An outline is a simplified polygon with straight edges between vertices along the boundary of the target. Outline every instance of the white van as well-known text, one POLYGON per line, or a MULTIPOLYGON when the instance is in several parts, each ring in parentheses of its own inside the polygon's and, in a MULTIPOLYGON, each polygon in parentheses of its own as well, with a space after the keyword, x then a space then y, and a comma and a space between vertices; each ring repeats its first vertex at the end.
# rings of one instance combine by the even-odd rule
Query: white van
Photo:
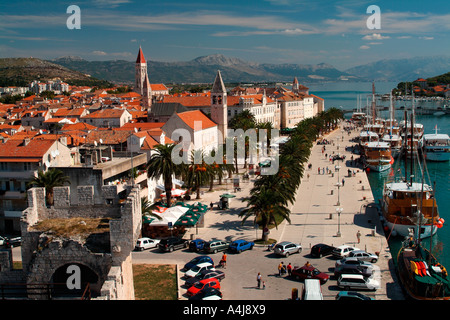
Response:
POLYGON ((302 295, 302 300, 323 300, 323 297, 321 289, 320 280, 316 279, 305 279, 304 281, 304 285, 302 295))
POLYGON ((361 275, 357 274, 342 274, 339 278, 337 282, 338 286, 345 289, 347 291, 354 289, 376 290, 380 288, 380 284, 379 280, 378 280, 373 277, 365 277, 361 275))

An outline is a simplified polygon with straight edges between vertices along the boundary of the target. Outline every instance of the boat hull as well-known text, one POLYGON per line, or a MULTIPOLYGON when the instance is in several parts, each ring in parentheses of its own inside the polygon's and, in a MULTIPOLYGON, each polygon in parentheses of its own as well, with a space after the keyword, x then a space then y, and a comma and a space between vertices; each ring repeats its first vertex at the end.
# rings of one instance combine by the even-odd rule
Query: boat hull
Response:
POLYGON ((390 163, 386 164, 374 164, 366 163, 366 166, 372 171, 378 172, 382 172, 390 169, 391 168, 391 164, 390 163))
MULTIPOLYGON (((412 225, 397 224, 391 223, 393 222, 386 221, 386 223, 389 229, 390 230, 395 234, 402 237, 405 237, 409 235, 410 231, 409 229, 414 229, 416 235, 419 228, 419 226, 417 225, 410 224, 412 225)), ((421 238, 426 238, 431 236, 433 231, 433 235, 435 234, 438 228, 435 226, 427 225, 424 225, 420 226, 420 230, 422 230, 422 233, 420 235, 421 238)))
POLYGON ((450 152, 430 152, 425 149, 425 152, 424 152, 426 160, 430 161, 439 162, 445 162, 450 161, 450 152))

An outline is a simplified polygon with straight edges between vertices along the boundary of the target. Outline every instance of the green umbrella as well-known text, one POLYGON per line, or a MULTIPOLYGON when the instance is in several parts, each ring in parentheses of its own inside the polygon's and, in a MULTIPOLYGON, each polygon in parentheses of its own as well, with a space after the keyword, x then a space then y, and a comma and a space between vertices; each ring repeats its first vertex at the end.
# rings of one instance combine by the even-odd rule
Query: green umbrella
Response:
POLYGON ((221 198, 233 198, 237 196, 230 194, 227 193, 225 194, 220 195, 221 198))
POLYGON ((146 216, 143 216, 143 223, 150 223, 155 220, 156 220, 155 218, 146 216))

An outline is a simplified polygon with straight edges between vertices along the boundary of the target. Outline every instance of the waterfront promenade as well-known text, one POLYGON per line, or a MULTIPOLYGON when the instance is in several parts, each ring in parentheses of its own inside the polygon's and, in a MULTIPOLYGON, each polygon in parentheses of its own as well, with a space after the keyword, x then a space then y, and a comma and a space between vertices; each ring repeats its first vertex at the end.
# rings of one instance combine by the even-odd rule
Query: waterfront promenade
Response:
MULTIPOLYGON (((300 186, 297 191, 296 200, 291 209, 290 224, 285 221, 275 229, 270 230, 269 238, 280 241, 290 241, 300 243, 304 249, 300 255, 293 255, 288 258, 280 258, 266 251, 265 247, 255 247, 253 251, 245 252, 238 256, 230 256, 223 287, 224 299, 244 300, 249 299, 289 299, 292 288, 301 289, 302 283, 282 280, 275 278, 276 266, 281 260, 287 263, 292 261, 294 265, 303 265, 309 258, 310 247, 318 243, 324 243, 336 246, 348 244, 373 253, 378 252, 380 259, 375 265, 379 267, 382 287, 370 296, 378 300, 400 300, 404 298, 397 280, 388 245, 381 226, 376 208, 373 204, 373 197, 366 174, 359 168, 352 165, 350 148, 354 143, 349 141, 359 133, 353 130, 350 135, 339 128, 325 137, 331 144, 326 145, 326 150, 322 153, 322 145, 314 144, 309 161, 313 167, 306 170, 300 186), (260 272, 267 281, 266 290, 247 290, 255 287, 256 272, 260 272), (332 163, 324 156, 335 153, 347 156, 345 160, 332 163), (348 169, 356 173, 348 178, 348 169), (337 183, 341 183, 344 177, 344 185, 338 188, 337 183), (358 230, 361 235, 359 244, 357 238, 358 230), (338 208, 342 209, 341 214, 336 213, 338 208), (339 172, 335 166, 340 166, 339 172)), ((232 184, 217 186, 215 192, 204 192, 200 201, 204 203, 217 202, 220 194, 227 191, 236 195, 231 202, 230 209, 222 210, 214 209, 206 214, 204 228, 190 228, 186 235, 206 240, 215 239, 224 239, 228 241, 239 239, 254 240, 261 237, 261 230, 256 230, 250 218, 243 226, 239 213, 247 205, 243 201, 253 184, 249 182, 241 182, 241 191, 233 192, 232 184)), ((321 259, 310 259, 311 263, 322 271, 333 274, 335 260, 325 256, 321 259)), ((322 287, 325 299, 333 299, 339 290, 334 278, 322 287)), ((221 254, 216 254, 215 259, 219 259, 221 254)))

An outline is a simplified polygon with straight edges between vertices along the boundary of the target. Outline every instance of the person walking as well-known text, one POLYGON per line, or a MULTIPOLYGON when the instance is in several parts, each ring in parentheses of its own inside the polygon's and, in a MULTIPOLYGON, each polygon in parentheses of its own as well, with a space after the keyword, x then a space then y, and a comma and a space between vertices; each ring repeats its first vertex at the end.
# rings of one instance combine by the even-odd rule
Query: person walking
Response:
POLYGON ((292 274, 292 271, 293 267, 290 262, 287 267, 287 271, 289 276, 293 275, 292 274))
POLYGON ((343 178, 342 178, 342 185, 343 187, 345 183, 345 179, 343 178))
POLYGON ((320 167, 318 167, 318 173, 320 176, 320 167))
POLYGON ((261 289, 261 281, 262 279, 261 274, 262 273, 258 272, 257 277, 257 283, 258 289, 261 289))
POLYGON ((359 230, 358 229, 356 236, 357 236, 357 241, 359 245, 360 242, 361 234, 359 230))
POLYGON ((282 261, 278 266, 279 276, 282 276, 283 269, 286 267, 284 265, 282 261))

